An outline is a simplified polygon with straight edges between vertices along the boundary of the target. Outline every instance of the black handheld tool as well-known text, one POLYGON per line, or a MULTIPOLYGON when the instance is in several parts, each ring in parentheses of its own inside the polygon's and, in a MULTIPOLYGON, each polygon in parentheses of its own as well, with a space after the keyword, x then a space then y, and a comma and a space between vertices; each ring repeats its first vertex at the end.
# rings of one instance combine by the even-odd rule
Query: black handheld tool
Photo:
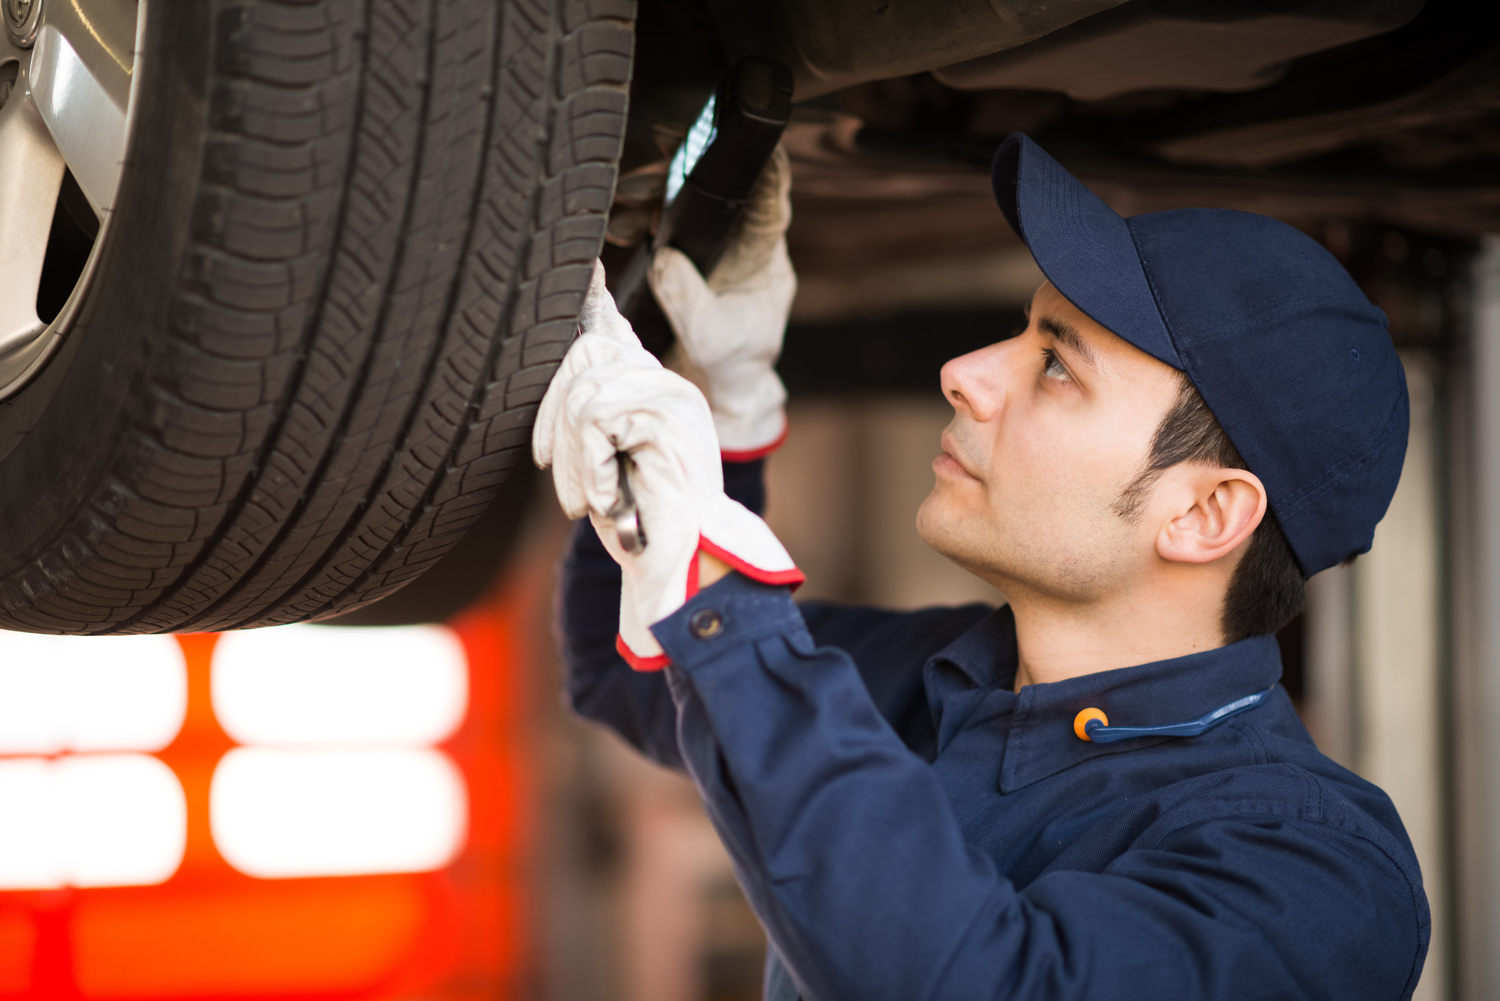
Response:
MULTIPOLYGON (((654 237, 638 246, 614 292, 619 310, 629 319, 645 345, 660 354, 670 345, 670 331, 655 302, 645 293, 650 259, 656 248, 667 244, 684 252, 704 276, 709 275, 726 248, 743 211, 791 116, 792 76, 786 66, 772 60, 751 56, 742 59, 705 105, 669 164, 662 216, 654 237)), ((644 551, 647 542, 628 477, 634 464, 626 452, 618 452, 619 494, 609 516, 614 520, 622 547, 632 555, 644 551)))
POLYGON ((749 55, 739 61, 702 110, 669 164, 662 215, 653 239, 638 247, 615 291, 621 313, 634 322, 644 299, 645 280, 652 253, 658 246, 671 245, 686 254, 706 277, 724 252, 759 177, 781 137, 790 118, 793 83, 790 71, 777 61, 749 55))

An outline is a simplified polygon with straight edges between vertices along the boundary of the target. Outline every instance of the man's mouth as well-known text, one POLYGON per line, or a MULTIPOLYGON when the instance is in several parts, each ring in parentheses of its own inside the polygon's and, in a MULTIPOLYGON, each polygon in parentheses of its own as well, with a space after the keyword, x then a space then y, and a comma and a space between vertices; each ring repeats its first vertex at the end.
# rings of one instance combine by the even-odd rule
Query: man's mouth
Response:
POLYGON ((945 431, 940 440, 942 451, 933 463, 934 471, 939 474, 945 474, 972 479, 977 479, 964 462, 959 458, 959 454, 950 436, 945 431))

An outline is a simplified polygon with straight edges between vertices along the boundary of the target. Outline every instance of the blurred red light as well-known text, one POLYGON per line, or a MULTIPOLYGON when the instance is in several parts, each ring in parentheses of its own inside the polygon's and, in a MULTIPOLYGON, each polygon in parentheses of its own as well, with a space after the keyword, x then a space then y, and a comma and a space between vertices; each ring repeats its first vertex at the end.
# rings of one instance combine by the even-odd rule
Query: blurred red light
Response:
POLYGON ((209 792, 216 765, 235 745, 215 720, 209 690, 215 635, 179 636, 188 671, 187 709, 181 733, 156 755, 180 780, 187 803, 186 851, 176 875, 156 886, 0 892, 0 1001, 367 1001, 419 997, 443 1001, 531 996, 535 978, 531 953, 534 739, 528 673, 532 662, 519 625, 543 597, 518 588, 496 593, 450 625, 463 644, 468 664, 469 710, 458 730, 438 747, 459 767, 471 799, 467 841, 451 865, 437 872, 261 880, 234 871, 219 853, 210 828, 209 792))
POLYGON ((0 904, 0 997, 23 994, 30 986, 37 935, 34 918, 17 908, 9 910, 0 904))
POLYGON ((249 997, 358 997, 376 993, 415 963, 431 968, 434 923, 441 925, 449 908, 428 878, 405 876, 250 883, 236 887, 172 895, 136 890, 94 894, 78 901, 72 919, 72 941, 77 984, 82 994, 91 999, 249 997))

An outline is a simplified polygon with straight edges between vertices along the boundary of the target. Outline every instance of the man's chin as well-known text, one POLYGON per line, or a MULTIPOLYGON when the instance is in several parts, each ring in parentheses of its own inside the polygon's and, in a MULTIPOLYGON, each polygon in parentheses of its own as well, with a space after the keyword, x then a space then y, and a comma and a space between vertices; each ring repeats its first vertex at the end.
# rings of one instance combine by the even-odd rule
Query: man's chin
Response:
POLYGON ((954 504, 952 495, 946 496, 941 481, 919 508, 916 524, 918 533, 928 546, 963 569, 997 587, 997 581, 1002 575, 995 564, 997 553, 989 551, 980 543, 984 540, 994 541, 994 526, 986 515, 970 515, 954 504))
POLYGON ((920 505, 916 517, 916 528, 919 535, 931 546, 936 549, 933 533, 937 531, 944 521, 944 510, 943 485, 940 479, 920 505))
POLYGON ((916 527, 919 535, 930 547, 942 555, 964 565, 963 555, 969 547, 964 545, 965 539, 972 539, 974 532, 964 530, 963 519, 953 509, 951 498, 945 496, 944 484, 940 480, 919 508, 916 520, 916 527))

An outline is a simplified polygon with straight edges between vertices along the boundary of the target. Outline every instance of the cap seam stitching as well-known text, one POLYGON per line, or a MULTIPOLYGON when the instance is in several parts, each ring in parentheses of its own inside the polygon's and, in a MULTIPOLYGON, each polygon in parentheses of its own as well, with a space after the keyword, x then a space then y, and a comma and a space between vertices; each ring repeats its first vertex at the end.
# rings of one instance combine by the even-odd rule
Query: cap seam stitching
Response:
MULTIPOLYGON (((1307 307, 1332 310, 1348 313, 1354 313, 1358 311, 1338 299, 1319 293, 1282 293, 1278 301, 1269 306, 1253 311, 1244 311, 1240 314, 1248 321, 1256 321, 1261 324, 1269 318, 1278 318, 1305 311, 1307 307)), ((1366 315, 1369 320, 1376 317, 1366 315)))
POLYGON ((1175 332, 1175 328, 1164 307, 1153 276, 1140 247, 1134 229, 1130 226, 1127 218, 1121 217, 1124 222, 1140 267, 1170 343, 1183 367, 1179 369, 1192 378, 1187 368, 1187 355, 1175 332))
POLYGON ((1303 509, 1317 497, 1338 483, 1348 478, 1353 472, 1373 459, 1376 453, 1393 432, 1396 414, 1399 409, 1400 396, 1392 404, 1380 427, 1355 451, 1342 462, 1331 467, 1292 498, 1278 514, 1284 518, 1289 518, 1303 509))

